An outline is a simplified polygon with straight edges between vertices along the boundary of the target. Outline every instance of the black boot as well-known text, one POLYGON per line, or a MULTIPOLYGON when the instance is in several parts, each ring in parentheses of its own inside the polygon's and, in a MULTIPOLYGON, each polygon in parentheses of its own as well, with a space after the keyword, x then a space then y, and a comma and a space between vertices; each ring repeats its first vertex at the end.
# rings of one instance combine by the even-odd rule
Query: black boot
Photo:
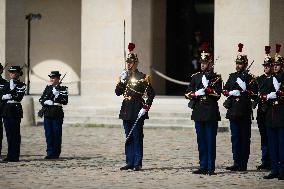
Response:
POLYGON ((274 173, 269 173, 268 175, 263 177, 265 179, 271 179, 278 178, 278 174, 274 173))
POLYGON ((278 180, 284 180, 284 175, 279 175, 278 178, 278 180))
POLYGON ((238 171, 239 169, 239 167, 235 165, 231 165, 233 166, 229 166, 224 169, 228 170, 233 171, 238 171))
POLYGON ((140 166, 136 166, 132 169, 135 171, 141 171, 142 169, 142 167, 140 166))
POLYGON ((210 176, 215 175, 218 175, 214 172, 216 171, 209 171, 206 173, 210 176))
POLYGON ((133 166, 127 165, 122 167, 121 166, 120 170, 126 170, 133 169, 133 166))
POLYGON ((199 169, 194 171, 191 173, 196 174, 201 174, 206 175, 207 174, 207 170, 203 169, 199 169))
POLYGON ((270 166, 267 164, 262 163, 261 165, 257 166, 257 170, 270 170, 270 166))

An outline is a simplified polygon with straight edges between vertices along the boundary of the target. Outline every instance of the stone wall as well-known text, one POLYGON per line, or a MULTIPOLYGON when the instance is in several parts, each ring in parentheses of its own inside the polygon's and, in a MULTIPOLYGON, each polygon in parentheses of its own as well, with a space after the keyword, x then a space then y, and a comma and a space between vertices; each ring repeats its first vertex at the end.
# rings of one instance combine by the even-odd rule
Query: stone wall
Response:
POLYGON ((112 99, 119 99, 115 97, 114 90, 116 84, 118 80, 118 77, 124 68, 124 61, 123 21, 126 20, 126 48, 129 41, 131 41, 131 22, 131 10, 132 0, 107 0, 107 4, 105 0, 84 0, 82 3, 82 50, 81 48, 82 56, 81 62, 82 92, 81 93, 85 100, 89 98, 93 99, 88 102, 96 106, 104 105, 112 105, 112 99))
POLYGON ((269 45, 270 17, 270 0, 241 0, 235 1, 219 0, 215 0, 215 28, 214 33, 215 57, 219 57, 219 59, 215 66, 217 72, 221 73, 225 81, 228 77, 229 73, 235 71, 235 61, 237 54, 237 46, 239 42, 244 44, 243 52, 248 55, 249 63, 254 59, 255 62, 251 69, 251 73, 258 75, 258 74, 262 73, 262 65, 264 57, 264 46, 269 45))
POLYGON ((270 44, 272 47, 272 51, 274 55, 275 51, 275 44, 278 43, 282 45, 282 48, 280 53, 283 57, 284 55, 284 1, 280 0, 271 0, 270 3, 270 44))
POLYGON ((6 17, 5 15, 6 9, 6 0, 0 0, 0 63, 2 63, 2 65, 5 61, 5 31, 6 19, 5 21, 6 17))
POLYGON ((50 78, 47 76, 51 70, 58 70, 63 73, 67 72, 64 82, 69 88, 69 92, 72 94, 79 94, 80 81, 81 55, 81 0, 51 0, 47 1, 29 0, 7 0, 6 23, 6 60, 11 64, 18 65, 22 65, 27 62, 27 21, 24 16, 30 13, 39 13, 43 16, 41 20, 31 20, 31 42, 30 61, 33 72, 31 74, 31 83, 30 94, 40 94, 50 78))

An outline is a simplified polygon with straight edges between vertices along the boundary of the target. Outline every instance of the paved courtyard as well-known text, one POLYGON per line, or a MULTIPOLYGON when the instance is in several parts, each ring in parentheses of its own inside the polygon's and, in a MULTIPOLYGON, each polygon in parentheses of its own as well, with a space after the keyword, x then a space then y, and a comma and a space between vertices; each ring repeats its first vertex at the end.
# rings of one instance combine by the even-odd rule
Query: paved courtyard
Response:
MULTIPOLYGON (((181 188, 262 188, 284 188, 284 181, 272 180, 263 180, 262 178, 268 172, 258 172, 255 167, 260 163, 260 138, 257 130, 252 130, 252 143, 248 171, 244 173, 232 173, 225 170, 224 168, 232 163, 230 136, 229 132, 218 133, 217 140, 217 156, 216 169, 217 175, 211 176, 204 176, 194 175, 190 172, 198 166, 198 157, 195 130, 190 128, 184 129, 148 128, 144 130, 145 135, 144 146, 144 162, 143 171, 139 172, 129 171, 119 171, 120 166, 124 165, 124 138, 122 128, 85 127, 67 126, 63 130, 63 141, 62 158, 56 161, 48 160, 43 160, 45 153, 45 140, 43 131, 43 127, 22 127, 21 161, 16 163, 0 163, 0 188, 6 189, 11 188, 96 188, 181 188)), ((7 146, 5 141, 3 154, 6 154, 7 146)))

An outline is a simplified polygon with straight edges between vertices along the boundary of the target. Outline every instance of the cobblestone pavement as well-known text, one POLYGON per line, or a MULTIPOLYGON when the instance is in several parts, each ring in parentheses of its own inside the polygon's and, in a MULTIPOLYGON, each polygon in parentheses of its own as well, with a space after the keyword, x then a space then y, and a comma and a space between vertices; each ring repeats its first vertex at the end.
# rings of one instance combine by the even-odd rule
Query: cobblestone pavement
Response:
MULTIPOLYGON (((0 188, 73 188, 177 188, 240 188, 284 188, 284 181, 272 180, 263 180, 262 178, 268 172, 259 172, 254 168, 260 163, 260 138, 257 130, 253 130, 252 137, 251 153, 249 163, 249 170, 244 173, 234 173, 224 170, 225 166, 231 165, 232 161, 230 138, 230 132, 218 133, 217 140, 217 153, 216 172, 219 174, 212 176, 204 176, 194 175, 190 172, 198 166, 198 155, 195 131, 194 129, 168 129, 164 128, 154 129, 145 129, 144 154, 143 171, 139 172, 129 171, 119 171, 120 166, 124 165, 124 143, 123 128, 79 127, 69 126, 63 128, 63 141, 62 158, 56 161, 48 160, 43 160, 45 153, 45 140, 43 131, 43 127, 22 127, 22 136, 21 161, 16 163, 0 163, 0 188)), ((5 142, 3 155, 6 153, 7 146, 5 142)))

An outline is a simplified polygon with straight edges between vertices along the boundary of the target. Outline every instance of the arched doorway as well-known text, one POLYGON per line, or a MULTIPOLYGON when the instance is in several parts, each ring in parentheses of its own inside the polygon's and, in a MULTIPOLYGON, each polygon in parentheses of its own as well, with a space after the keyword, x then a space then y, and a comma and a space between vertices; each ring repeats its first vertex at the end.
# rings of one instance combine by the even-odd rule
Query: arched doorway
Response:
MULTIPOLYGON (((214 37, 214 0, 203 0, 199 1, 193 0, 181 0, 177 1, 167 0, 167 9, 166 32, 166 74, 173 78, 184 81, 189 81, 192 74, 199 71, 199 67, 195 60, 199 58, 200 51, 199 48, 203 41, 209 41, 211 50, 213 51, 214 37)), ((166 83, 166 95, 183 95, 186 89, 186 86, 179 85, 168 81, 166 83)))

